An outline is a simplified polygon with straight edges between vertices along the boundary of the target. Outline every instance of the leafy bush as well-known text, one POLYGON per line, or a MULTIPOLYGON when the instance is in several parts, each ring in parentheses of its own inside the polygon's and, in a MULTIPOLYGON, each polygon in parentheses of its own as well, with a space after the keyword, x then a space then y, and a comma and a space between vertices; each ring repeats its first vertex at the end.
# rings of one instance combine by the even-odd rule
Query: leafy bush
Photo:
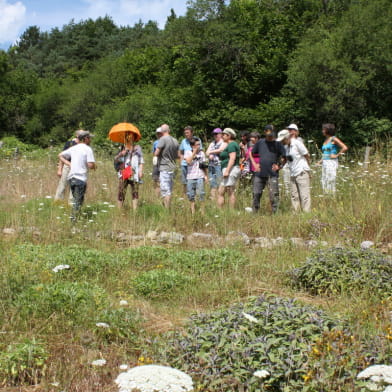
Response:
POLYGON ((392 261, 384 255, 372 250, 363 250, 344 248, 331 248, 315 251, 307 260, 304 265, 290 272, 291 280, 295 286, 308 291, 313 294, 322 294, 320 293, 333 294, 346 292, 348 293, 354 290, 370 292, 374 295, 383 296, 388 296, 392 295, 392 261))
POLYGON ((36 146, 24 143, 13 136, 8 136, 10 137, 5 137, 0 140, 4 143, 0 149, 0 158, 8 158, 12 157, 16 154, 24 154, 24 153, 32 151, 37 148, 36 146))
POLYGON ((94 311, 105 308, 108 304, 107 296, 104 290, 97 286, 86 283, 72 282, 51 282, 47 284, 39 284, 30 287, 19 295, 15 300, 15 304, 19 309, 20 314, 25 317, 32 316, 40 318, 46 318, 54 314, 63 318, 70 324, 83 320, 94 311))
POLYGON ((301 306, 293 300, 287 300, 275 297, 251 298, 248 303, 235 305, 228 309, 224 309, 208 315, 198 315, 193 317, 186 329, 186 334, 176 333, 170 337, 168 343, 165 347, 171 365, 180 367, 197 381, 203 391, 238 391, 242 390, 253 391, 282 391, 285 385, 294 385, 299 382, 303 383, 304 369, 311 346, 326 331, 330 331, 338 323, 330 319, 320 311, 313 308, 301 306), (258 378, 253 374, 259 370, 266 370, 270 375, 264 379, 258 378))
POLYGON ((8 345, 5 350, 0 351, 0 385, 3 386, 7 385, 12 386, 24 384, 38 384, 45 371, 48 354, 43 344, 39 341, 26 339, 22 342, 8 345))
POLYGON ((174 270, 168 269, 156 269, 139 274, 133 281, 135 289, 137 294, 150 298, 158 298, 164 296, 169 296, 175 293, 177 289, 183 287, 186 283, 190 281, 190 278, 174 270))

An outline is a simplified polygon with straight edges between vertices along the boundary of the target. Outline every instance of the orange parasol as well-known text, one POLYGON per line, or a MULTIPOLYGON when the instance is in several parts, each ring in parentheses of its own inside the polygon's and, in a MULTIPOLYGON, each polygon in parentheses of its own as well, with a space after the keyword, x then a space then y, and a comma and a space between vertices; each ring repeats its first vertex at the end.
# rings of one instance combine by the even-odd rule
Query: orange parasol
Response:
POLYGON ((137 142, 141 139, 141 134, 138 128, 132 124, 123 122, 125 123, 119 123, 112 127, 108 135, 108 138, 115 142, 126 144, 125 143, 130 141, 137 142))

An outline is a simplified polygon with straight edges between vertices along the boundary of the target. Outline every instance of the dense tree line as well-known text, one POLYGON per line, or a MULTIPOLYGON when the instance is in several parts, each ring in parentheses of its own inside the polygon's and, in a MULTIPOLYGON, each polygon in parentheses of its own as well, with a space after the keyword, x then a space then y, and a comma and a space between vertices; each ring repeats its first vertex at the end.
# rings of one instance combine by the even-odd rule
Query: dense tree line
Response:
POLYGON ((139 23, 132 27, 117 27, 109 17, 69 24, 43 33, 35 26, 28 27, 17 44, 5 52, 0 52, 0 136, 14 135, 26 142, 46 146, 52 140, 56 143, 67 139, 75 128, 82 127, 93 130, 104 138, 112 125, 122 120, 137 123, 144 135, 152 137, 158 124, 168 122, 178 132, 185 124, 192 124, 201 132, 208 132, 214 127, 231 126, 240 130, 260 130, 264 124, 272 122, 280 127, 295 120, 308 136, 317 135, 321 122, 335 122, 346 141, 359 145, 370 142, 373 138, 391 136, 392 114, 392 49, 391 30, 392 3, 388 0, 230 0, 195 0, 190 2, 186 16, 177 17, 173 10, 163 30, 155 22, 139 23))

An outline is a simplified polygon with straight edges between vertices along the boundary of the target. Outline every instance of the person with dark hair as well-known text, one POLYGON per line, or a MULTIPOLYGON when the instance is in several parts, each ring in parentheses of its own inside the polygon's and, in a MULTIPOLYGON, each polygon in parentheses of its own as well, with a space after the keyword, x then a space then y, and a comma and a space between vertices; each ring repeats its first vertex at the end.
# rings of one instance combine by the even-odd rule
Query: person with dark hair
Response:
MULTIPOLYGON (((184 194, 186 194, 187 190, 187 173, 188 165, 184 157, 185 153, 185 151, 192 151, 192 149, 189 142, 190 140, 193 136, 193 128, 190 126, 186 126, 184 129, 184 138, 181 142, 179 149, 180 158, 181 162, 181 181, 183 185, 184 194)), ((201 141, 198 137, 197 139, 201 142, 201 141)), ((201 144, 201 150, 202 148, 202 142, 201 144)))
POLYGON ((336 191, 336 177, 338 165, 338 157, 346 152, 348 148, 340 139, 335 136, 335 125, 333 124, 327 123, 322 125, 322 132, 325 139, 322 148, 322 158, 319 164, 322 164, 322 176, 321 180, 322 184, 322 188, 325 193, 329 193, 334 194, 336 191))
MULTIPOLYGON (((59 159, 57 174, 60 179, 57 187, 56 192, 54 199, 55 201, 59 201, 64 199, 65 192, 67 187, 69 183, 67 178, 70 170, 70 166, 66 165, 59 159)), ((74 138, 66 142, 63 148, 63 152, 64 151, 71 147, 75 145, 79 142, 78 135, 84 130, 76 130, 74 138)), ((69 192, 69 205, 73 205, 73 198, 71 190, 69 192)))
POLYGON ((236 184, 240 176, 240 170, 239 166, 240 156, 240 146, 235 142, 236 134, 234 130, 230 128, 225 128, 223 131, 223 141, 228 144, 225 149, 220 153, 219 157, 221 161, 222 173, 223 179, 218 190, 218 207, 223 208, 225 201, 225 193, 227 193, 229 198, 229 206, 234 209, 236 200, 235 191, 236 184))
POLYGON ((124 205, 126 190, 129 184, 132 192, 132 206, 133 210, 137 209, 139 194, 138 190, 143 174, 144 160, 142 150, 140 146, 129 143, 121 146, 121 149, 114 159, 114 163, 117 168, 119 181, 118 192, 118 205, 120 208, 124 205), (124 177, 123 169, 128 166, 131 168, 129 175, 124 177))
POLYGON ((87 131, 81 131, 78 135, 78 143, 59 154, 59 158, 63 164, 70 167, 68 178, 73 197, 73 212, 71 216, 71 221, 76 221, 78 215, 84 200, 85 193, 87 188, 87 178, 89 169, 96 170, 96 165, 93 152, 90 146, 91 138, 94 136, 87 131))
MULTIPOLYGON (((189 140, 192 151, 186 150, 184 156, 186 161, 188 165, 187 176, 187 196, 190 203, 191 209, 191 213, 194 214, 195 212, 195 199, 197 195, 200 202, 203 203, 204 201, 205 192, 204 183, 208 181, 207 172, 207 164, 205 161, 205 155, 201 148, 201 143, 199 139, 193 137, 189 140)), ((203 211, 204 207, 202 203, 201 209, 203 211)))
POLYGON ((286 162, 286 152, 282 144, 276 140, 276 134, 273 125, 268 125, 264 127, 265 138, 257 142, 250 153, 253 160, 256 154, 258 154, 260 158, 260 163, 254 163, 255 169, 255 174, 253 182, 253 204, 252 206, 253 212, 258 212, 260 208, 260 200, 264 189, 268 184, 271 207, 273 214, 277 212, 279 204, 279 170, 283 167, 286 162))
POLYGON ((227 144, 223 141, 222 132, 221 128, 215 128, 212 133, 214 140, 210 144, 206 152, 208 159, 208 173, 210 189, 210 200, 216 200, 217 194, 217 190, 220 184, 222 177, 222 172, 220 159, 219 154, 226 148, 227 144))

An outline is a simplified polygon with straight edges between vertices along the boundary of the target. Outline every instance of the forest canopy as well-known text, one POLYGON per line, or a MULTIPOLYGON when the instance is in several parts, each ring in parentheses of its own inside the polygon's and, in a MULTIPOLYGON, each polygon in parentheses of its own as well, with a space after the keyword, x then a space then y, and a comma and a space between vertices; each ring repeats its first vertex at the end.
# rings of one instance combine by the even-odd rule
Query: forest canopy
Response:
POLYGON ((69 138, 74 130, 82 127, 94 131, 103 140, 111 126, 118 122, 127 121, 137 124, 144 136, 152 139, 156 127, 166 121, 177 134, 186 125, 193 125, 200 134, 208 134, 213 128, 229 126, 239 130, 260 131, 266 123, 274 123, 279 129, 291 122, 296 122, 308 137, 319 135, 322 122, 336 123, 340 135, 351 145, 363 145, 377 138, 390 137, 392 126, 392 47, 391 32, 392 3, 388 0, 222 0, 194 0, 189 2, 186 16, 177 16, 173 10, 162 30, 154 21, 136 23, 133 27, 117 27, 109 16, 77 23, 73 21, 62 27, 44 33, 36 26, 30 26, 22 35, 17 43, 6 51, 0 51, 0 136, 15 136, 27 143, 43 146, 60 143, 69 138))

